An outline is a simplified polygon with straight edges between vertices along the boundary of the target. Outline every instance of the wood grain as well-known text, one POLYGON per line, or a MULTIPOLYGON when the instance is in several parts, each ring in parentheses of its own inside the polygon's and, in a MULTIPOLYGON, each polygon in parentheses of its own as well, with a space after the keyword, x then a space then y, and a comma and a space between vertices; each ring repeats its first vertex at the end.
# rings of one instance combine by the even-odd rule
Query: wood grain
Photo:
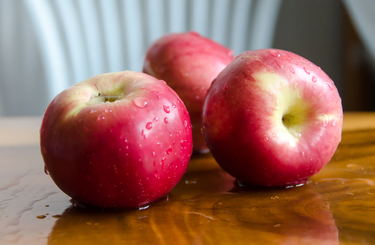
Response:
POLYGON ((341 143, 330 163, 319 173, 311 178, 305 186, 288 189, 270 189, 242 188, 237 185, 234 178, 224 172, 210 155, 194 156, 189 165, 188 170, 179 183, 168 196, 142 210, 131 210, 109 211, 75 207, 69 202, 69 197, 62 193, 48 176, 44 174, 37 137, 40 120, 36 118, 0 119, 0 134, 7 132, 8 138, 0 137, 0 244, 375 244, 375 113, 349 113, 344 115, 344 130, 341 143), (10 132, 18 132, 17 139, 11 139, 10 132))

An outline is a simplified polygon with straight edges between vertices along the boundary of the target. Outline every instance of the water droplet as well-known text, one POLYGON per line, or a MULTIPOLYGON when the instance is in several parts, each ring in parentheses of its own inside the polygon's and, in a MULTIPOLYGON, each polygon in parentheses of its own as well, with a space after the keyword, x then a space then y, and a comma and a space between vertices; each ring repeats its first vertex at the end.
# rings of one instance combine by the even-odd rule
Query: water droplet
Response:
POLYGON ((292 74, 295 74, 295 71, 293 67, 291 66, 289 66, 289 69, 292 74))
POLYGON ((152 128, 152 122, 148 122, 145 127, 147 130, 151 130, 152 128))
POLYGON ((168 118, 166 116, 164 119, 165 124, 166 123, 168 123, 168 118))
POLYGON ((184 127, 186 128, 188 124, 187 120, 184 120, 184 127))
POLYGON ((146 138, 146 136, 144 132, 144 129, 142 129, 141 134, 142 135, 145 140, 146 138))
POLYGON ((159 171, 155 170, 154 175, 155 178, 159 177, 158 176, 158 172, 159 171))
POLYGON ((90 111, 90 114, 97 112, 97 110, 93 109, 90 111))
POLYGON ((316 120, 315 125, 318 126, 319 124, 318 120, 317 122, 316 120))
POLYGON ((302 158, 303 157, 305 156, 305 152, 301 152, 300 154, 302 158))
POLYGON ((277 110, 280 109, 280 105, 278 100, 276 100, 276 107, 275 107, 277 110))
POLYGON ((283 65, 281 64, 277 61, 276 60, 276 64, 281 68, 283 68, 283 65))
POLYGON ((186 179, 185 184, 196 184, 197 183, 197 179, 192 179, 194 180, 187 180, 186 179))
POLYGON ((298 83, 295 83, 294 86, 295 89, 297 89, 298 83))
POLYGON ((145 206, 137 208, 140 210, 144 210, 149 208, 149 205, 147 205, 145 206))
POLYGON ((334 128, 336 125, 336 121, 334 119, 331 123, 331 124, 334 128))
POLYGON ((269 139, 267 136, 264 136, 264 140, 266 143, 269 139))
POLYGON ((113 111, 110 109, 105 109, 105 113, 108 113, 113 111))
POLYGON ((310 71, 305 67, 303 67, 304 71, 309 75, 310 75, 310 71))
POLYGON ((314 83, 317 82, 317 78, 314 76, 313 75, 312 80, 314 83))
POLYGON ((326 83, 329 87, 332 91, 333 89, 333 87, 331 83, 327 82, 326 83))
POLYGON ((140 108, 142 108, 146 107, 148 103, 147 99, 140 97, 138 97, 134 99, 133 102, 134 105, 140 108))
POLYGON ((106 118, 102 116, 98 116, 97 119, 99 121, 104 120, 106 118))
POLYGON ((44 173, 47 175, 49 175, 49 173, 48 169, 46 165, 44 165, 44 173))
POLYGON ((201 96, 197 95, 194 97, 198 100, 201 98, 199 97, 201 96))
POLYGON ((325 119, 323 121, 323 126, 326 127, 327 127, 329 123, 329 119, 327 115, 325 115, 325 119))
POLYGON ((44 215, 39 215, 37 216, 36 217, 36 218, 41 219, 43 219, 47 217, 44 215))
POLYGON ((279 52, 278 54, 278 52, 274 50, 269 50, 271 51, 267 51, 274 57, 280 57, 281 56, 279 52))
POLYGON ((163 105, 163 108, 166 113, 170 113, 170 109, 169 106, 163 105))
POLYGON ((156 155, 156 153, 154 152, 152 152, 152 156, 155 157, 156 155))
POLYGON ((225 84, 223 88, 224 91, 227 90, 229 85, 226 83, 225 84))
POLYGON ((169 155, 172 153, 172 148, 170 147, 166 150, 166 154, 169 155))

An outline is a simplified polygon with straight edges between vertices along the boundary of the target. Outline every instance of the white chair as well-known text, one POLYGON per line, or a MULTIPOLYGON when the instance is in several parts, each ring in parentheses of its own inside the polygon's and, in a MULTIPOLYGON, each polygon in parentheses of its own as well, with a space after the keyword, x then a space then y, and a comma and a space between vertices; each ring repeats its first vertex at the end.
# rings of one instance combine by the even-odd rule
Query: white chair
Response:
POLYGON ((370 55, 371 61, 375 70, 375 41, 374 43, 375 37, 375 0, 343 0, 344 5, 346 8, 361 39, 363 43, 370 55))
POLYGON ((132 0, 20 0, 24 6, 36 33, 37 47, 40 51, 47 84, 48 102, 57 94, 69 86, 92 76, 102 73, 129 70, 141 71, 144 57, 147 47, 156 39, 167 33, 193 30, 222 44, 232 49, 236 55, 247 50, 271 47, 281 0, 132 0))

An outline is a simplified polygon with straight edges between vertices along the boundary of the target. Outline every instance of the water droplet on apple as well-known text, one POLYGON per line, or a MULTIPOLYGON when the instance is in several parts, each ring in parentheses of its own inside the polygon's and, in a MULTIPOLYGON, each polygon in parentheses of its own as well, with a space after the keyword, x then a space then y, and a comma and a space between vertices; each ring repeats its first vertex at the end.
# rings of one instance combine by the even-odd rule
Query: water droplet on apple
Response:
POLYGON ((134 99, 133 102, 134 105, 140 108, 142 108, 146 107, 148 103, 147 99, 140 97, 138 97, 134 99))
POLYGON ((331 83, 327 82, 325 83, 329 86, 330 90, 333 90, 333 87, 331 83))
POLYGON ((316 120, 315 125, 318 126, 319 124, 318 120, 317 122, 316 120))
POLYGON ((326 127, 327 127, 329 123, 329 119, 327 115, 325 115, 325 119, 323 121, 323 126, 326 127))
POLYGON ((274 50, 269 50, 271 51, 267 51, 274 57, 280 57, 281 56, 279 52, 278 54, 278 52, 274 50))
POLYGON ((293 67, 291 66, 289 66, 289 69, 292 74, 295 74, 295 71, 293 67))
POLYGON ((93 109, 90 111, 90 114, 97 112, 97 110, 93 109))
POLYGON ((312 80, 314 83, 317 82, 317 78, 314 76, 313 75, 312 80))
POLYGON ((186 128, 188 124, 187 120, 184 120, 184 127, 186 128))
POLYGON ((152 128, 152 122, 148 122, 145 127, 147 130, 151 130, 152 128))
POLYGON ((156 155, 156 153, 154 152, 152 152, 152 156, 155 157, 156 155))
POLYGON ((305 152, 301 152, 300 154, 302 158, 303 157, 305 156, 305 152))
POLYGON ((170 113, 170 109, 169 106, 163 105, 163 108, 166 113, 170 113))
POLYGON ((46 165, 44 165, 44 173, 47 175, 49 175, 49 173, 48 169, 46 165))
POLYGON ((264 136, 264 141, 267 142, 269 141, 269 138, 266 136, 264 136))
POLYGON ((159 171, 155 170, 154 175, 155 178, 159 177, 158 176, 158 172, 159 171))
POLYGON ((283 68, 283 65, 281 64, 277 61, 276 60, 276 64, 281 68, 283 68))
POLYGON ((172 148, 170 147, 166 150, 166 154, 169 155, 172 153, 172 148))
POLYGON ((227 90, 229 85, 226 83, 225 84, 223 88, 224 91, 227 90))
POLYGON ((275 107, 277 110, 280 109, 280 105, 278 100, 276 100, 276 107, 275 107))
POLYGON ((295 89, 297 89, 298 83, 295 83, 294 86, 295 89))
POLYGON ((97 119, 99 121, 104 120, 106 118, 103 116, 98 116, 97 119))
POLYGON ((310 71, 305 67, 303 67, 304 71, 309 75, 310 75, 310 71))
POLYGON ((146 138, 146 136, 144 132, 144 129, 142 129, 141 134, 142 135, 145 140, 146 138))
POLYGON ((165 124, 166 123, 168 123, 168 118, 166 116, 164 119, 165 124))
POLYGON ((105 113, 108 113, 113 111, 110 109, 105 109, 105 113))
POLYGON ((336 121, 334 119, 331 123, 331 124, 334 128, 336 125, 336 121))
POLYGON ((166 158, 165 157, 161 159, 161 163, 162 169, 163 169, 166 158))

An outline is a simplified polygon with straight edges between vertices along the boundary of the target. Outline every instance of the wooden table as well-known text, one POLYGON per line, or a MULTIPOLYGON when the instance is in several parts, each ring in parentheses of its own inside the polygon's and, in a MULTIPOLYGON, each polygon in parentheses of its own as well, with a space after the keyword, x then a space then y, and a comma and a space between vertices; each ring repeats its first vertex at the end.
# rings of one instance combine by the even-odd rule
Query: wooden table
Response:
POLYGON ((68 197, 59 190, 43 170, 43 162, 40 154, 38 136, 41 118, 0 118, 0 244, 375 244, 375 113, 346 113, 344 117, 344 130, 341 144, 330 163, 318 174, 312 177, 305 186, 291 189, 248 189, 237 187, 232 177, 222 171, 210 155, 192 158, 187 172, 179 183, 166 198, 143 210, 108 211, 90 210, 72 207, 68 197))

